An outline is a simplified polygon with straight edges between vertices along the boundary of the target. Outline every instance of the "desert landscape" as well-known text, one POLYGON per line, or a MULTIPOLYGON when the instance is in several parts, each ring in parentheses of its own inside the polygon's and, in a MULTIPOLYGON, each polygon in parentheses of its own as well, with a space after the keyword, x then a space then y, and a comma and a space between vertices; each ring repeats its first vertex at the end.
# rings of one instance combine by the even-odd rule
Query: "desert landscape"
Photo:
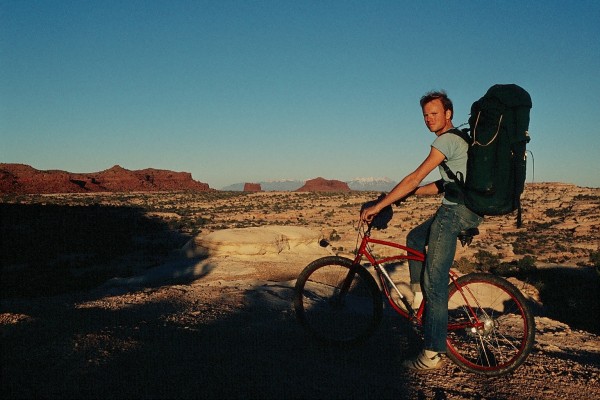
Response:
MULTIPOLYGON (((557 183, 528 184, 523 197, 523 228, 517 229, 514 216, 487 217, 472 245, 456 250, 455 267, 460 273, 481 269, 506 276, 524 292, 536 314, 536 346, 524 365, 507 377, 487 378, 464 372, 450 362, 436 372, 421 374, 401 370, 400 363, 418 350, 419 344, 408 325, 398 318, 387 318, 369 343, 349 350, 325 348, 309 340, 296 321, 291 303, 296 275, 313 259, 330 253, 351 257, 356 245, 358 212, 361 204, 378 196, 377 192, 345 191, 265 192, 261 191, 229 192, 212 190, 54 193, 46 194, 15 193, 1 195, 2 264, 0 330, 2 335, 1 390, 4 398, 378 398, 415 399, 600 399, 600 274, 600 189, 557 183), (329 240, 329 248, 318 246, 321 239, 329 240)), ((439 197, 411 198, 394 209, 394 218, 386 229, 373 234, 403 242, 408 231, 435 210, 439 197)))

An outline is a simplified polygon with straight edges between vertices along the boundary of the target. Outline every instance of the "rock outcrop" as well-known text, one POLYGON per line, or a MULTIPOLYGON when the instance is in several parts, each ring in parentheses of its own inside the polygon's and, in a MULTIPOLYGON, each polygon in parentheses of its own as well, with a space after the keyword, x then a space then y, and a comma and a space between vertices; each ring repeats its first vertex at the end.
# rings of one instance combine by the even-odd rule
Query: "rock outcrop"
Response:
POLYGON ((261 184, 259 183, 245 183, 244 186, 243 191, 246 192, 258 192, 262 191, 261 184))
POLYGON ((186 172, 177 172, 150 168, 141 170, 128 170, 117 165, 104 171, 92 173, 74 173, 57 170, 38 170, 30 166, 22 164, 12 164, 0 163, 0 193, 31 194, 58 193, 75 193, 94 192, 175 191, 183 190, 190 191, 211 191, 208 184, 193 180, 191 174, 186 172))
POLYGON ((337 180, 327 180, 321 177, 319 177, 314 179, 306 181, 306 183, 296 191, 300 192, 348 192, 351 190, 347 183, 337 180))
POLYGON ((282 257, 306 255, 313 258, 331 255, 330 251, 321 247, 319 243, 323 236, 319 231, 304 227, 280 226, 267 226, 243 228, 236 228, 220 230, 195 238, 196 253, 212 256, 267 256, 282 257))

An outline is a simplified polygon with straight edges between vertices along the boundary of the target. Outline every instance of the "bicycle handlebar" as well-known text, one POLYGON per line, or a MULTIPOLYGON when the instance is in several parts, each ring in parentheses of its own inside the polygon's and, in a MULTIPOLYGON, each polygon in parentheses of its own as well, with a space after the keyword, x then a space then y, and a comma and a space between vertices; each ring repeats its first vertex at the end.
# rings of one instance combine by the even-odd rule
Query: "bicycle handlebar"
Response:
MULTIPOLYGON (((369 231, 373 228, 381 230, 382 229, 386 229, 388 222, 392 219, 393 215, 393 210, 390 204, 381 210, 371 221, 367 223, 368 231, 369 231)), ((379 201, 385 197, 385 193, 383 193, 376 199, 363 204, 361 207, 360 212, 369 207, 376 205, 379 201)))

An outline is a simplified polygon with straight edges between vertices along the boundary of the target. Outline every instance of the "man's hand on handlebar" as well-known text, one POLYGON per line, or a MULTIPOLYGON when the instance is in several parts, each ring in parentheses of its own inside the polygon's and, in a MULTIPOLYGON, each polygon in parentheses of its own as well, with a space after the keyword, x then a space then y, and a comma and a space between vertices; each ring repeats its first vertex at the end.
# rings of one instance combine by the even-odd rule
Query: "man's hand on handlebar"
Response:
POLYGON ((378 205, 376 205, 364 209, 361 213, 361 220, 362 220, 368 223, 371 223, 373 219, 380 211, 377 206, 378 205))
POLYGON ((384 207, 382 206, 381 202, 386 196, 383 192, 377 200, 369 201, 361 206, 360 220, 366 222, 370 228, 379 229, 387 229, 387 223, 392 219, 393 213, 391 205, 384 207))

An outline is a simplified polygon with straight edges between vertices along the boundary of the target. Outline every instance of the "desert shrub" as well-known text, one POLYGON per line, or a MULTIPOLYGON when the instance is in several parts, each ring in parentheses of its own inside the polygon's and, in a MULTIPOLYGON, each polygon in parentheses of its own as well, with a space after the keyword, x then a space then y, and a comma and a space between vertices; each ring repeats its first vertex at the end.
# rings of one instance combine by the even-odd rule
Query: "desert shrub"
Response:
POLYGON ((496 254, 492 254, 491 252, 484 250, 480 250, 474 255, 478 265, 478 269, 481 271, 488 272, 496 268, 500 265, 500 256, 496 254))
POLYGON ((562 221, 555 219, 554 220, 543 222, 532 222, 531 225, 531 230, 534 231, 538 231, 548 229, 562 221))
POLYGON ((532 272, 536 270, 536 263, 537 259, 535 257, 528 255, 527 255, 517 261, 517 266, 520 272, 525 273, 532 272))
POLYGON ((453 267, 457 269, 459 271, 464 274, 466 274, 478 271, 478 267, 477 264, 471 261, 467 258, 462 256, 459 260, 455 260, 453 264, 453 267))
POLYGON ((597 251, 592 251, 590 254, 589 259, 593 267, 600 268, 600 250, 595 250, 597 251))
POLYGON ((202 227, 206 225, 206 224, 210 222, 211 221, 207 218, 203 217, 198 217, 195 222, 195 223, 198 227, 202 227))
POLYGON ((544 292, 546 289, 546 285, 544 281, 540 280, 537 280, 533 282, 533 286, 535 287, 538 292, 544 292))
POLYGON ((514 254, 536 254, 536 249, 533 243, 526 237, 522 235, 517 235, 515 239, 512 244, 514 254))
POLYGON ((561 251, 567 251, 570 249, 567 246, 561 243, 558 243, 554 246, 556 246, 556 250, 561 251))
POLYGON ((536 258, 531 256, 526 256, 518 260, 512 261, 508 263, 505 262, 501 263, 497 266, 492 268, 491 272, 498 275, 507 277, 512 276, 520 276, 527 275, 536 271, 536 258))
POLYGON ((558 217, 563 217, 571 213, 571 211, 572 207, 562 207, 560 208, 548 209, 545 211, 545 215, 551 218, 558 217))
POLYGON ((574 197, 574 200, 579 201, 596 201, 600 200, 600 196, 596 195, 586 194, 579 194, 574 197))

